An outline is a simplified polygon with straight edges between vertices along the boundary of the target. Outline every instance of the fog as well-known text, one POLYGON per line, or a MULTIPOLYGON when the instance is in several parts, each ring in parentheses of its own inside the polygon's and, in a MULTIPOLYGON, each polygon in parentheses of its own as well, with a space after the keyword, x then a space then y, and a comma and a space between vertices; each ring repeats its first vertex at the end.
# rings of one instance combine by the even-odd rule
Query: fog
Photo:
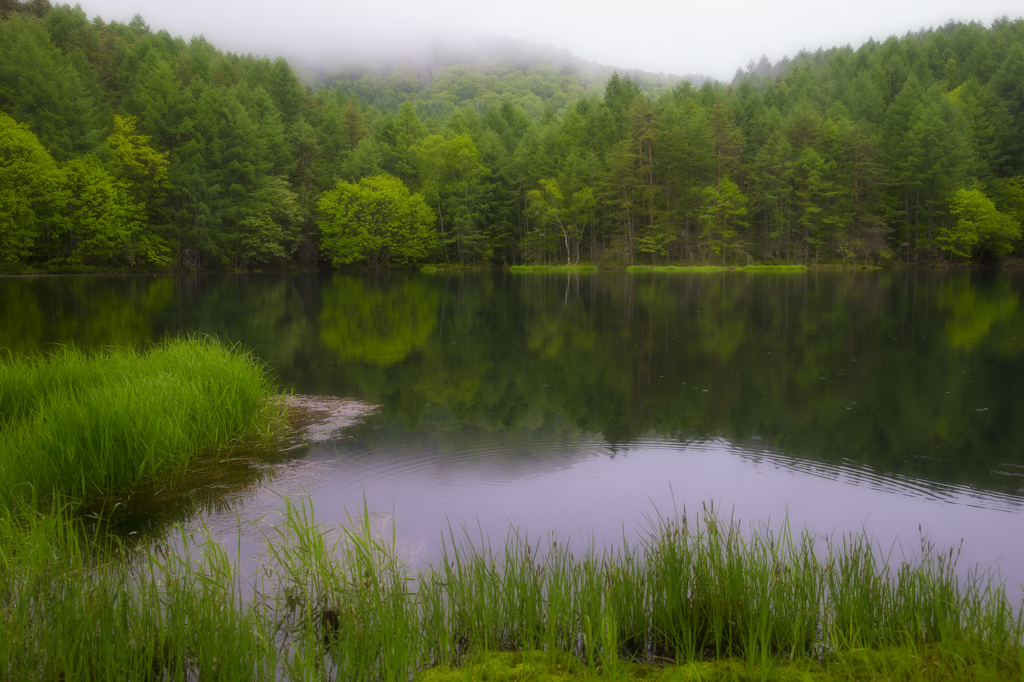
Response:
POLYGON ((236 52, 285 56, 312 66, 357 59, 369 61, 390 57, 412 57, 440 46, 475 44, 489 36, 529 41, 569 51, 582 59, 623 69, 672 74, 702 73, 721 80, 730 80, 737 69, 765 54, 773 62, 801 51, 850 44, 857 47, 872 37, 877 40, 943 24, 950 20, 978 21, 987 25, 1000 16, 1018 17, 1022 14, 1018 0, 939 0, 835 2, 792 0, 774 3, 731 0, 716 3, 657 0, 642 3, 602 0, 514 0, 502 2, 459 0, 368 2, 305 0, 291 4, 261 0, 86 0, 83 8, 90 17, 127 22, 138 12, 154 31, 163 29, 187 39, 200 33, 220 48, 236 52))

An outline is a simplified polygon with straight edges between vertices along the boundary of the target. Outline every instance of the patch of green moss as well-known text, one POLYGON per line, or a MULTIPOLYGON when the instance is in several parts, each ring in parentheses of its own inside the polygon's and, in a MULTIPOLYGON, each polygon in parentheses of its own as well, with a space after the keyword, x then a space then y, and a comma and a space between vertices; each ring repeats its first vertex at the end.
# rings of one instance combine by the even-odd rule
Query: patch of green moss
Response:
POLYGON ((646 680, 661 682, 849 682, 853 680, 883 680, 915 682, 937 682, 941 680, 1021 680, 1021 662, 1009 657, 996 669, 973 658, 969 651, 954 650, 949 647, 913 649, 875 650, 859 649, 843 653, 835 653, 827 660, 802 659, 776 661, 765 666, 736 659, 661 665, 622 663, 612 669, 586 666, 565 652, 481 652, 472 656, 459 668, 437 667, 419 672, 413 678, 418 682, 458 682, 476 680, 499 682, 606 679, 627 682, 646 680))

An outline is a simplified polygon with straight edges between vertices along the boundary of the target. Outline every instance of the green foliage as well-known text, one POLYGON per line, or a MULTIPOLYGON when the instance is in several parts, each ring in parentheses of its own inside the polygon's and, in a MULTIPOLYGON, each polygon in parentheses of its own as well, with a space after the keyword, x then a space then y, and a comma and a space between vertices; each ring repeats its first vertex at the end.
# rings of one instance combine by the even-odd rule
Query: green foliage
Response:
POLYGON ((157 477, 183 471, 194 457, 230 446, 239 440, 265 431, 273 415, 274 393, 263 368, 251 357, 211 340, 195 338, 165 343, 144 353, 126 348, 110 348, 101 353, 87 354, 66 346, 49 356, 0 357, 0 506, 10 507, 19 499, 43 499, 49 496, 82 498, 126 490, 157 477))
POLYGON ((154 210, 169 188, 167 169, 168 163, 167 152, 158 152, 149 146, 150 136, 135 133, 137 122, 134 118, 115 115, 113 120, 114 131, 106 140, 108 152, 114 163, 116 177, 127 186, 135 203, 145 205, 154 210))
POLYGON ((292 190, 286 179, 275 176, 264 176, 248 195, 247 200, 239 210, 240 235, 238 252, 257 263, 264 263, 274 260, 285 260, 297 249, 302 211, 297 194, 292 190))
POLYGON ((348 680, 472 680, 617 679, 822 681, 881 678, 904 680, 1017 680, 1024 669, 1021 619, 993 577, 956 580, 948 554, 927 550, 891 575, 863 534, 839 542, 756 527, 747 532, 709 512, 702 518, 659 519, 641 544, 573 553, 554 536, 551 544, 530 543, 512 529, 502 548, 445 538, 442 560, 412 574, 396 555, 395 533, 382 539, 375 530, 368 510, 331 528, 318 524, 312 505, 286 500, 281 520, 262 534, 262 562, 254 576, 245 576, 208 531, 173 533, 162 542, 111 552, 66 509, 42 514, 32 508, 0 508, 0 627, 0 656, 18 671, 33 671, 41 678, 145 676, 230 680, 303 679, 321 676, 327 666, 348 680), (827 560, 813 553, 819 543, 827 560))
POLYGON ((704 191, 704 211, 700 217, 705 239, 711 252, 722 257, 723 266, 726 261, 728 251, 737 248, 736 240, 738 231, 747 226, 746 222, 741 219, 747 215, 747 200, 737 185, 725 177, 718 185, 706 187, 704 191))
POLYGON ((17 14, 0 23, 0 109, 16 120, 28 124, 57 161, 64 161, 80 154, 93 151, 102 143, 104 122, 108 114, 89 64, 77 50, 66 56, 53 42, 43 21, 25 14, 17 14))
POLYGON ((82 264, 111 262, 118 255, 124 253, 142 227, 144 216, 144 208, 133 202, 124 185, 117 182, 103 168, 94 156, 85 156, 68 162, 62 169, 64 194, 60 220, 56 221, 53 236, 57 243, 56 257, 62 262, 82 264))
POLYGON ((9 115, 0 113, 0 263, 12 263, 30 255, 34 239, 60 199, 61 178, 57 165, 25 124, 17 124, 9 115))
POLYGON ((485 249, 485 236, 481 223, 487 207, 486 180, 490 172, 482 162, 480 153, 471 137, 463 132, 446 139, 440 135, 429 135, 413 148, 425 197, 437 210, 441 244, 448 259, 452 254, 463 264, 482 255, 485 249))
POLYGON ((1006 255, 1013 250, 1013 241, 1020 239, 1021 233, 1020 225, 1011 217, 997 211, 991 200, 980 191, 960 189, 950 198, 950 212, 957 220, 951 228, 940 228, 937 239, 941 249, 961 258, 969 258, 975 247, 980 247, 998 256, 1006 255))
MULTIPOLYGON (((493 60, 398 66, 374 72, 355 66, 303 87, 286 61, 223 53, 202 38, 185 41, 150 29, 140 18, 126 25, 88 20, 84 10, 39 1, 0 19, 0 111, 28 125, 58 164, 95 154, 145 213, 133 239, 120 241, 120 252, 85 259, 94 267, 168 266, 183 270, 338 263, 317 232, 317 201, 341 180, 353 184, 380 174, 392 175, 423 196, 436 215, 438 242, 432 259, 463 265, 590 261, 607 265, 783 262, 826 265, 935 264, 950 258, 984 260, 1006 257, 1022 246, 1009 224, 973 241, 972 223, 950 210, 958 191, 981 191, 1018 224, 1023 220, 1013 181, 1024 173, 1024 134, 1019 76, 1024 60, 1022 19, 989 25, 953 23, 890 40, 753 65, 728 85, 632 72, 628 75, 553 53, 545 64, 505 46, 493 60)), ((46 239, 50 226, 37 215, 43 237, 6 260, 23 268, 76 257, 46 239)))
POLYGON ((437 239, 434 229, 435 216, 420 194, 411 194, 401 180, 385 173, 361 179, 357 184, 341 181, 334 190, 328 191, 318 203, 318 209, 325 218, 320 223, 324 248, 336 265, 363 262, 369 267, 375 269, 388 265, 391 261, 410 262, 425 259, 437 239))

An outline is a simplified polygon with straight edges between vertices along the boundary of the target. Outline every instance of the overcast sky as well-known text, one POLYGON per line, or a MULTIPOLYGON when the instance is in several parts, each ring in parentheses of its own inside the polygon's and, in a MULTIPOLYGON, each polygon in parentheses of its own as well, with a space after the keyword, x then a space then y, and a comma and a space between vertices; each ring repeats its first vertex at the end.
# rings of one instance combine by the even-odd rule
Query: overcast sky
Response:
POLYGON ((83 9, 90 15, 125 22, 138 12, 154 30, 165 29, 186 39, 201 34, 223 50, 315 59, 319 56, 362 55, 369 58, 394 51, 408 51, 426 43, 493 35, 536 42, 571 51, 576 56, 614 67, 679 74, 699 73, 730 80, 736 69, 766 54, 773 62, 801 51, 851 43, 855 48, 873 36, 876 40, 946 23, 949 19, 979 21, 989 26, 999 16, 1022 17, 1021 0, 844 0, 784 0, 777 2, 746 0, 693 1, 651 0, 631 3, 620 0, 394 0, 387 2, 340 0, 296 0, 290 3, 254 0, 83 0, 83 9))

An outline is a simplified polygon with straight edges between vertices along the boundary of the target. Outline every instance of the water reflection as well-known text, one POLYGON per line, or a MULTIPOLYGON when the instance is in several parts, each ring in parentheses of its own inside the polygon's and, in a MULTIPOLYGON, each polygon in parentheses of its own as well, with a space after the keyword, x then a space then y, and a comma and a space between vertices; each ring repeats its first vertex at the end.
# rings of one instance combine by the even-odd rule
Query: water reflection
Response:
MULTIPOLYGON (((854 529, 880 502, 873 495, 907 498, 926 506, 889 510, 917 521, 950 506, 1018 517, 1024 487, 1024 354, 1024 316, 1019 302, 1024 281, 1018 273, 896 271, 753 277, 737 273, 662 276, 620 273, 520 276, 497 273, 364 275, 348 273, 123 277, 0 278, 0 346, 20 354, 65 341, 94 346, 202 332, 240 343, 263 357, 282 383, 304 394, 356 398, 381 407, 339 445, 316 446, 300 461, 344 469, 346 477, 318 473, 310 479, 352 504, 359 492, 346 481, 387 481, 407 499, 417 500, 417 486, 459 480, 465 471, 488 481, 461 508, 466 515, 510 495, 524 501, 530 523, 621 523, 642 508, 646 495, 666 503, 668 471, 677 494, 686 481, 697 499, 747 500, 773 514, 774 489, 793 492, 785 500, 815 516, 845 503, 854 529), (614 488, 634 480, 636 497, 614 488), (485 453, 487 468, 474 463, 473 452, 485 453), (607 482, 588 489, 596 475, 607 482)), ((250 488, 262 491, 242 503, 257 506, 283 482, 254 476, 250 488)), ((405 512, 427 527, 442 517, 412 508, 405 512)))
POLYGON ((28 353, 53 343, 73 343, 85 349, 107 345, 136 345, 154 338, 154 318, 170 304, 175 292, 175 281, 168 277, 5 277, 0 279, 0 346, 16 353, 28 353))
POLYGON ((325 349, 338 351, 342 359, 368 362, 383 365, 389 365, 403 361, 412 350, 427 343, 437 324, 438 294, 425 279, 399 276, 368 280, 362 277, 338 275, 324 287, 320 317, 321 337, 325 349))
MULTIPOLYGON (((313 446, 303 461, 306 471, 304 495, 310 495, 318 516, 330 525, 343 524, 365 504, 373 517, 392 521, 400 554, 413 565, 438 559, 442 543, 452 535, 500 545, 511 527, 533 538, 552 532, 572 547, 583 548, 592 540, 605 547, 642 539, 658 514, 671 516, 711 501, 737 520, 764 523, 775 529, 787 518, 795 530, 829 536, 863 530, 876 541, 882 554, 897 562, 916 555, 922 533, 943 548, 968 539, 962 564, 1000 572, 1018 598, 1017 584, 1024 581, 1024 552, 1012 541, 1023 507, 1020 497, 986 493, 964 486, 938 486, 902 477, 883 476, 859 466, 819 464, 768 450, 739 448, 720 440, 681 443, 651 436, 625 446, 610 446, 598 439, 560 440, 472 438, 431 438, 396 441, 385 447, 371 447, 357 438, 313 446)), ((264 524, 276 522, 280 501, 267 494, 243 511, 244 518, 264 524)), ((237 529, 235 513, 209 515, 206 521, 220 537, 232 539, 237 529)), ((250 552, 258 551, 259 534, 248 525, 250 552)))
POLYGON ((972 350, 989 336, 994 326, 1001 332, 1010 331, 1015 334, 1012 326, 1005 323, 1016 318, 1019 296, 1007 279, 997 279, 984 285, 972 284, 968 276, 962 274, 951 279, 940 287, 938 298, 939 307, 950 312, 944 331, 952 347, 961 350, 972 350))

